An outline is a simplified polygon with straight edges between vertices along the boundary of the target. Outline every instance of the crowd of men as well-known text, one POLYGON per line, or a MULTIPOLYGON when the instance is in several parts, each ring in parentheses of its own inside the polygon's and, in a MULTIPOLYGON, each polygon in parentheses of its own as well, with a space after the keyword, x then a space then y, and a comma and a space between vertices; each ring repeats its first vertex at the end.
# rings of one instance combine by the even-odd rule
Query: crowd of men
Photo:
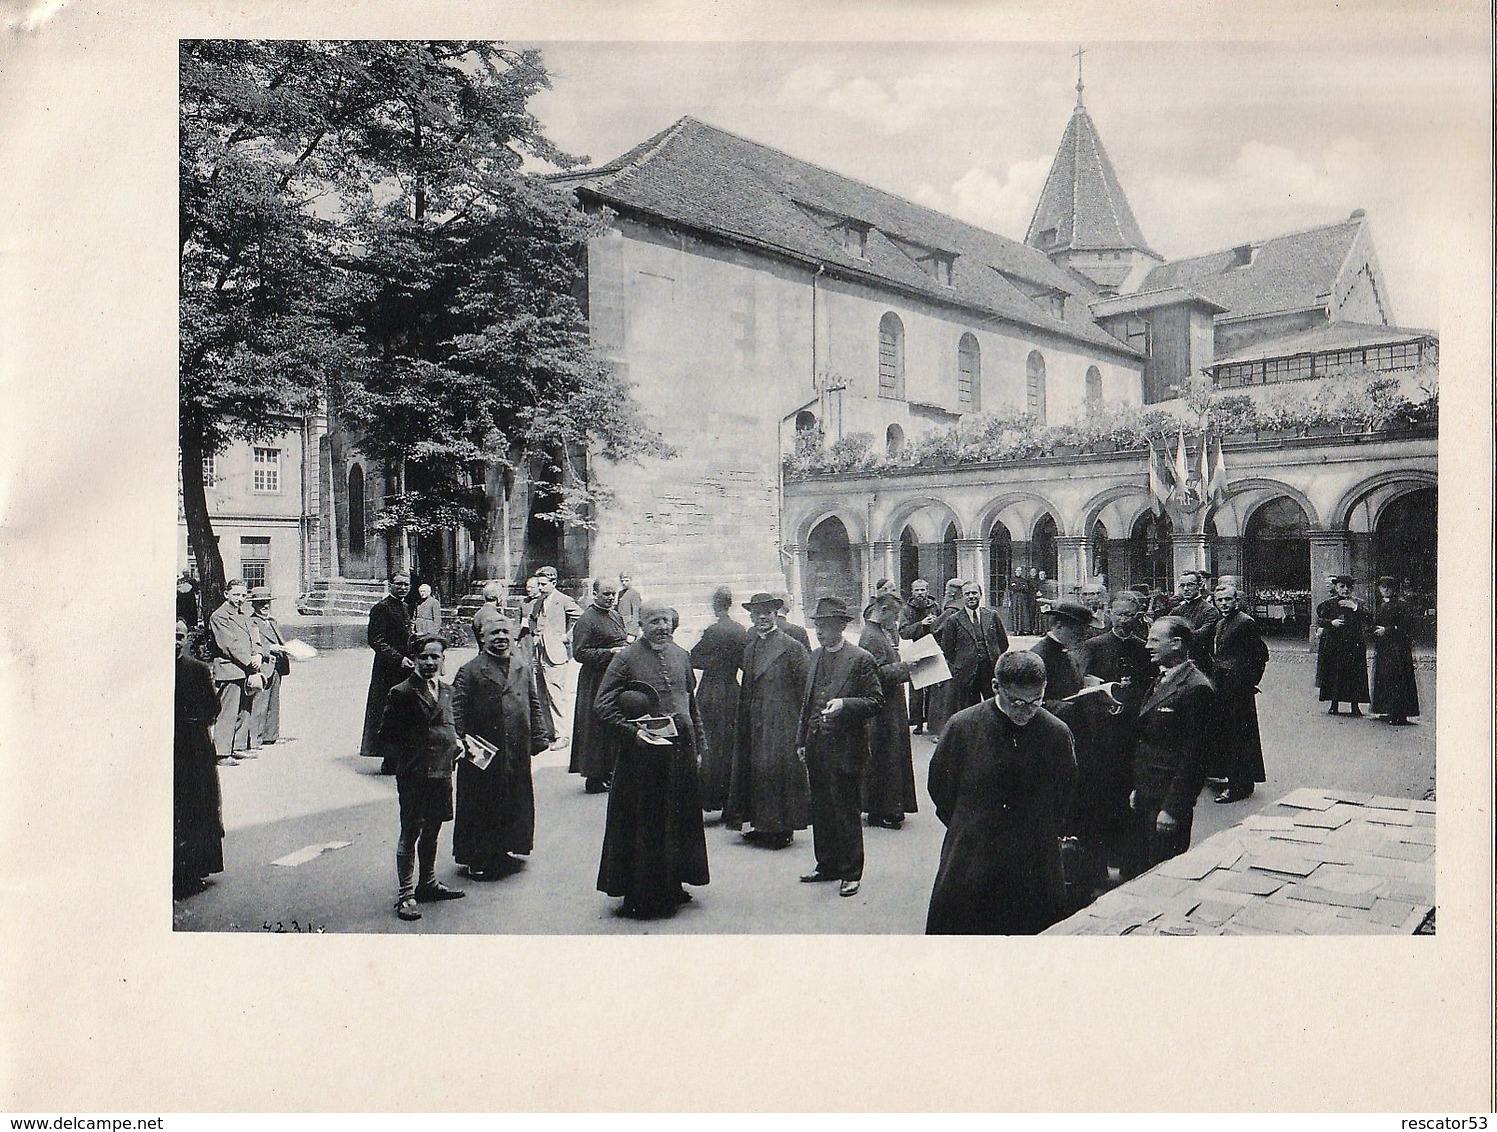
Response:
MULTIPOLYGON (((586 608, 558 590, 551 567, 530 578, 517 609, 505 584, 491 583, 471 625, 480 652, 446 685, 439 678, 447 646, 440 605, 409 605, 410 577, 398 573, 369 617, 368 642, 374 654, 360 750, 396 779, 400 826, 394 911, 403 921, 421 919, 421 904, 465 896, 436 878, 438 832, 451 820, 454 857, 464 876, 483 882, 507 875, 532 848, 536 818, 530 760, 546 748, 570 745, 569 767, 589 794, 609 795, 597 885, 636 919, 670 915, 709 879, 704 813, 766 850, 782 849, 810 827, 816 865, 799 879, 856 895, 864 865, 863 823, 896 831, 918 807, 910 734, 938 735, 927 781, 937 816, 947 828, 927 920, 928 933, 1037 933, 1116 884, 1189 847, 1196 798, 1213 777, 1220 805, 1244 800, 1265 777, 1255 701, 1269 652, 1231 577, 1208 594, 1205 575, 1187 572, 1174 598, 1121 590, 1105 608, 1056 599, 1035 606, 1042 637, 1030 650, 1016 650, 977 582, 952 581, 939 602, 919 580, 905 599, 884 581, 864 608, 856 645, 845 634, 857 617, 839 597, 820 597, 810 614, 816 640, 786 618, 786 594, 759 592, 742 604, 750 625, 738 621, 726 587, 711 595, 715 618, 689 652, 675 643, 676 610, 641 598, 626 576, 597 582, 586 608), (916 690, 899 645, 929 636, 937 642, 951 678, 916 690)), ((284 639, 257 593, 234 581, 203 635, 212 663, 194 658, 179 620, 177 892, 191 892, 222 867, 217 772, 276 735, 256 712, 286 670, 284 639)), ((1338 633, 1368 617, 1338 578, 1338 594, 1319 611, 1321 700, 1367 702, 1365 646, 1360 677, 1338 633)), ((1395 662, 1407 642, 1407 613, 1385 592, 1373 632, 1395 662)), ((1388 677, 1383 709, 1392 723, 1418 712, 1408 679, 1388 677)))

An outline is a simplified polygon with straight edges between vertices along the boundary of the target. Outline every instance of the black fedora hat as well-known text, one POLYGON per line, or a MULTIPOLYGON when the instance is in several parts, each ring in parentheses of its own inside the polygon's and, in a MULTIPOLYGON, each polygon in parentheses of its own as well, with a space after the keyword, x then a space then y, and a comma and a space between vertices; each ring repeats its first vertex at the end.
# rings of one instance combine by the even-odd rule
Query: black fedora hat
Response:
POLYGON ((768 609, 777 610, 785 608, 783 600, 768 592, 757 592, 746 602, 741 603, 742 608, 752 611, 756 609, 768 609))
POLYGON ((1333 585, 1337 585, 1344 584, 1350 586, 1354 586, 1357 584, 1354 576, 1346 574, 1342 574, 1331 577, 1331 581, 1333 585))
POLYGON ((816 607, 810 618, 813 621, 824 620, 841 620, 845 622, 851 622, 854 618, 847 605, 843 599, 833 596, 826 596, 819 599, 816 607))
POLYGON ((1090 624, 1093 619, 1093 613, 1091 609, 1081 603, 1070 601, 1065 601, 1057 603, 1041 612, 1045 615, 1058 617, 1084 625, 1090 624))
POLYGON ((646 716, 659 714, 659 702, 658 693, 654 687, 641 681, 630 681, 625 684, 618 696, 618 706, 627 719, 636 719, 646 716))

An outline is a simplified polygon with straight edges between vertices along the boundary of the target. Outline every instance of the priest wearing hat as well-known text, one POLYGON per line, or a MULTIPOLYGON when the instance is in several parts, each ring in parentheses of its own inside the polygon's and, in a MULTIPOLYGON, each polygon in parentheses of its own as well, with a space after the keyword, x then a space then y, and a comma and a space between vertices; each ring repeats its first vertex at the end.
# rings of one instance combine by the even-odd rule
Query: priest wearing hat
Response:
POLYGON ((251 749, 277 743, 279 738, 281 678, 290 673, 290 658, 285 646, 285 639, 278 622, 271 613, 272 593, 267 586, 256 586, 250 592, 251 622, 259 632, 262 644, 261 673, 266 686, 251 700, 249 744, 251 749))
POLYGON ((603 893, 623 898, 622 914, 641 919, 669 915, 692 898, 683 886, 709 884, 708 860, 699 794, 698 761, 706 741, 694 691, 694 674, 688 652, 672 641, 676 610, 649 599, 640 608, 641 636, 612 659, 598 687, 595 708, 598 721, 617 730, 619 746, 611 784, 597 886, 603 893), (656 736, 646 719, 668 720, 666 736, 656 736))
POLYGON ((782 627, 777 615, 785 604, 778 596, 761 591, 742 605, 750 614, 751 628, 743 654, 729 793, 723 812, 723 824, 739 830, 748 822, 747 840, 773 850, 790 845, 795 831, 810 825, 810 795, 805 766, 797 756, 797 728, 809 670, 809 651, 782 627))
POLYGON ((1355 580, 1350 574, 1333 577, 1334 595, 1317 606, 1316 614, 1319 636, 1319 650, 1317 664, 1317 682, 1320 702, 1330 702, 1329 714, 1339 714, 1339 703, 1348 703, 1352 717, 1361 717, 1360 703, 1370 702, 1368 683, 1366 633, 1371 620, 1364 604, 1351 595, 1355 580))
POLYGON ((804 882, 838 881, 840 896, 854 896, 859 890, 864 861, 860 801, 861 778, 869 757, 865 722, 879 711, 885 701, 876 664, 868 652, 846 641, 843 631, 854 618, 843 600, 834 596, 820 598, 812 617, 819 646, 811 656, 811 677, 806 688, 797 736, 797 752, 804 760, 809 779, 816 868, 800 878, 804 882))

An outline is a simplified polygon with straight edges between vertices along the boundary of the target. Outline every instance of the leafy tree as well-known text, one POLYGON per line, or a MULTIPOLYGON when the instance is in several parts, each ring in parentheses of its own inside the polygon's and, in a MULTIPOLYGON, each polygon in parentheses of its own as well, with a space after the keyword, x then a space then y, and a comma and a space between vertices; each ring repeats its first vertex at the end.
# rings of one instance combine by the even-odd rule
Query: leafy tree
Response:
MULTIPOLYGON (((626 384, 591 355, 578 302, 587 240, 600 229, 564 196, 521 169, 528 156, 564 169, 578 163, 547 141, 526 104, 549 81, 538 54, 484 41, 191 43, 183 45, 182 451, 184 507, 195 548, 221 573, 201 492, 201 459, 231 440, 270 436, 328 392, 330 409, 356 430, 359 450, 382 462, 393 493, 373 524, 393 535, 467 527, 482 541, 490 534, 490 481, 506 491, 536 455, 568 463, 585 450, 622 460, 671 451, 646 424, 626 384)), ((574 466, 551 518, 582 522, 600 494, 574 466)))

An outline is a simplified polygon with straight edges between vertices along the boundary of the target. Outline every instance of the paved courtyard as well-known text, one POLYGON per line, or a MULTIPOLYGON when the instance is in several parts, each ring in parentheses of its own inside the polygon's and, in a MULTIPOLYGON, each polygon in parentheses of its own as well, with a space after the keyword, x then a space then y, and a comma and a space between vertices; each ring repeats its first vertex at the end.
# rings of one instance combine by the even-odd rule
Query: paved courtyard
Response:
MULTIPOLYGON (((467 899, 426 907, 423 921, 403 924, 391 912, 397 820, 394 781, 377 774, 377 761, 356 755, 371 657, 367 649, 332 650, 296 667, 283 683, 282 742, 237 767, 222 768, 226 867, 206 892, 174 903, 174 924, 182 930, 378 932, 622 934, 730 933, 920 933, 944 833, 923 788, 933 742, 920 735, 913 740, 921 807, 899 831, 865 829, 867 864, 862 890, 855 898, 839 899, 833 886, 799 884, 796 877, 812 865, 810 830, 783 851, 759 850, 716 824, 706 829, 712 882, 672 919, 640 923, 617 916, 618 903, 594 889, 608 796, 585 795, 580 777, 566 773, 567 750, 545 752, 534 760, 537 830, 534 854, 510 876, 485 884, 458 877, 450 855, 450 825, 444 827, 437 875, 468 890, 467 899), (273 865, 274 860, 332 842, 348 842, 293 865, 273 865)), ((1259 703, 1268 780, 1249 801, 1220 807, 1203 793, 1196 810, 1196 841, 1236 823, 1298 787, 1328 788, 1419 799, 1434 786, 1434 671, 1425 665, 1417 673, 1424 714, 1415 727, 1391 728, 1376 720, 1327 716, 1314 697, 1313 660, 1300 646, 1275 643, 1259 703)), ((473 654, 470 648, 448 653, 446 680, 473 654)))

